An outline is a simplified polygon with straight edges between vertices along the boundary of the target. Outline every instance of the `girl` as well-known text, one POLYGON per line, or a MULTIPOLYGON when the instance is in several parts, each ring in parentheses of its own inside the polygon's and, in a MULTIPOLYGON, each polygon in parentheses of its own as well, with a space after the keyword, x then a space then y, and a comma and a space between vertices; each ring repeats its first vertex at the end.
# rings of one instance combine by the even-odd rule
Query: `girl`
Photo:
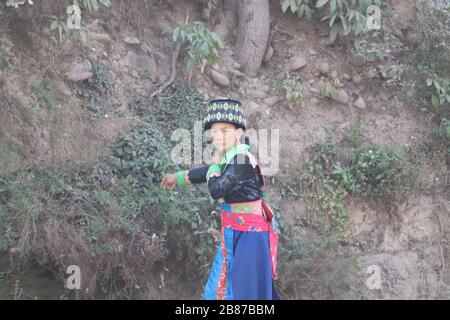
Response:
POLYGON ((212 165, 188 170, 183 170, 173 174, 166 174, 161 182, 161 186, 166 189, 171 189, 176 185, 182 187, 206 182, 212 198, 220 201, 221 225, 220 241, 204 291, 204 299, 240 299, 263 300, 280 299, 273 283, 272 278, 276 279, 276 262, 278 235, 278 229, 272 211, 264 200, 261 188, 264 184, 264 180, 255 157, 249 152, 250 146, 246 144, 241 144, 240 139, 246 128, 246 121, 243 115, 241 103, 235 100, 222 99, 211 101, 208 105, 207 115, 204 120, 204 130, 210 130, 212 142, 216 151, 212 165))

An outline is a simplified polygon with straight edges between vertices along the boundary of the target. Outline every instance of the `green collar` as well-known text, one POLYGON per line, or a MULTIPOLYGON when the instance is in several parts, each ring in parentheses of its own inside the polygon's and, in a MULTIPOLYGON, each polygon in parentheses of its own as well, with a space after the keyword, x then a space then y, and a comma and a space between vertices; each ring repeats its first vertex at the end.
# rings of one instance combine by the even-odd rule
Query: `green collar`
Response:
POLYGON ((235 145, 228 150, 226 152, 222 158, 220 165, 225 165, 237 154, 243 151, 249 151, 250 147, 249 145, 245 144, 238 144, 236 145, 235 145))

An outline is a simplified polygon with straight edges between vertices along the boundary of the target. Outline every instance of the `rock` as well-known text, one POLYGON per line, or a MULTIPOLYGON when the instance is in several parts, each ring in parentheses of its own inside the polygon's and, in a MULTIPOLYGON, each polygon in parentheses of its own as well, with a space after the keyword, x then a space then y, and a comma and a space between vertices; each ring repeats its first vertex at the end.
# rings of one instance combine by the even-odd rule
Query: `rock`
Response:
POLYGON ((310 104, 312 106, 317 106, 319 104, 319 100, 315 97, 313 97, 312 99, 311 97, 310 104))
POLYGON ((111 39, 109 35, 105 33, 89 32, 88 33, 88 38, 90 38, 90 39, 102 42, 111 42, 111 39))
POLYGON ((93 75, 91 71, 83 65, 78 63, 71 68, 71 69, 68 73, 68 78, 69 80, 74 82, 83 81, 89 79, 93 75))
POLYGON ((277 103, 278 101, 278 97, 274 96, 266 98, 265 98, 263 102, 264 102, 264 104, 270 107, 271 107, 277 103))
POLYGON ((160 32, 160 34, 164 35, 168 34, 172 34, 173 28, 174 28, 172 24, 166 17, 162 16, 160 19, 156 19, 154 28, 160 32))
POLYGON ((406 37, 407 43, 414 47, 416 47, 420 45, 423 42, 424 38, 422 33, 416 32, 412 31, 414 32, 409 32, 406 37))
POLYGON ((349 96, 346 91, 342 89, 338 89, 337 92, 335 99, 338 102, 342 104, 347 104, 349 100, 349 96))
POLYGON ((60 79, 61 80, 55 80, 55 84, 58 89, 66 96, 70 96, 72 94, 70 88, 64 81, 60 79))
POLYGON ((414 97, 415 95, 415 90, 412 88, 408 90, 406 94, 407 97, 410 98, 414 97))
POLYGON ((247 90, 247 95, 252 98, 255 98, 262 99, 266 98, 266 93, 264 91, 257 89, 251 89, 247 90))
POLYGON ((366 109, 366 105, 364 99, 360 96, 359 96, 354 103, 354 105, 356 108, 361 109, 361 110, 366 109))
POLYGON ((100 29, 99 20, 97 19, 95 19, 86 24, 86 29, 90 31, 97 31, 97 33, 100 29))
POLYGON ((143 43, 141 47, 142 51, 147 54, 150 55, 152 54, 154 50, 149 45, 145 43, 143 43))
POLYGON ((338 79, 338 74, 336 70, 332 70, 330 74, 330 78, 333 79, 338 79))
POLYGON ((323 63, 318 63, 316 66, 321 75, 327 75, 330 71, 329 63, 327 62, 321 62, 323 63))
POLYGON ((289 57, 287 64, 289 72, 290 71, 294 71, 306 66, 307 62, 303 57, 299 56, 294 56, 290 58, 289 57))
POLYGON ((384 74, 382 72, 383 79, 387 80, 390 79, 400 79, 402 75, 405 70, 405 68, 403 65, 399 65, 395 64, 393 66, 392 64, 384 74))
POLYGON ((256 102, 252 101, 250 101, 247 105, 246 109, 246 114, 249 116, 254 114, 260 110, 259 106, 256 102))
POLYGON ((241 66, 238 62, 234 62, 232 65, 233 68, 238 70, 242 67, 241 66))
POLYGON ((308 83, 311 85, 315 83, 315 79, 314 78, 309 80, 308 79, 308 83))
POLYGON ((260 88, 258 89, 262 91, 265 92, 269 91, 270 87, 267 85, 262 85, 259 87, 260 88))
POLYGON ((343 79, 348 81, 352 79, 351 78, 349 74, 345 73, 343 73, 342 76, 343 79))
POLYGON ((125 37, 124 40, 125 43, 132 45, 139 45, 140 43, 139 39, 138 39, 135 37, 125 37))
POLYGON ((214 69, 211 69, 209 73, 209 76, 212 80, 214 82, 218 85, 222 87, 227 87, 230 85, 230 81, 228 77, 225 75, 214 69))
POLYGON ((387 102, 389 101, 389 97, 384 93, 380 93, 379 96, 379 97, 382 101, 387 102))
POLYGON ((143 54, 137 54, 130 51, 124 59, 125 61, 125 65, 128 67, 141 72, 148 72, 149 76, 153 79, 157 76, 158 72, 156 63, 153 58, 147 55, 143 54))
POLYGON ((319 54, 319 53, 310 48, 309 50, 309 54, 312 56, 315 56, 319 54))
POLYGON ((358 84, 362 82, 362 77, 359 75, 355 75, 354 77, 353 75, 352 81, 356 84, 358 84))
POLYGON ((263 63, 267 63, 272 58, 274 51, 272 46, 269 46, 266 51, 263 59, 263 63))
POLYGON ((242 72, 233 68, 229 68, 228 71, 233 74, 237 76, 237 77, 241 77, 241 78, 245 76, 246 75, 242 72))

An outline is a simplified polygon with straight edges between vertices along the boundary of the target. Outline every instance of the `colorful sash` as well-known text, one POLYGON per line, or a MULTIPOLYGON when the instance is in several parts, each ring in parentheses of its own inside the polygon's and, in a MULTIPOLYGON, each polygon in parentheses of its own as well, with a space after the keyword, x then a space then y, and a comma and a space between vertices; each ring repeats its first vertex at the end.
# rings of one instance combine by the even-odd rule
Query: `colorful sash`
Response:
POLYGON ((246 232, 258 232, 269 231, 269 240, 272 275, 273 279, 277 279, 276 267, 277 261, 277 248, 279 236, 279 230, 272 211, 266 202, 262 199, 254 201, 235 203, 221 203, 220 210, 222 220, 221 233, 221 238, 222 260, 219 280, 217 286, 217 299, 225 299, 230 290, 227 286, 229 276, 230 276, 229 268, 231 257, 229 253, 230 249, 230 241, 226 241, 225 235, 229 229, 246 232))

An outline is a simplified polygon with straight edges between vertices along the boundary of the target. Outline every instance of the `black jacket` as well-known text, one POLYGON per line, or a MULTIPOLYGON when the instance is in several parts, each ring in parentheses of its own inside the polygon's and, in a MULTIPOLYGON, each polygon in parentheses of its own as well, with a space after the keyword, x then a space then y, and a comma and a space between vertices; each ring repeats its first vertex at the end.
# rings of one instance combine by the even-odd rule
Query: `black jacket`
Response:
MULTIPOLYGON (((258 200, 263 197, 263 193, 261 189, 263 185, 263 180, 258 167, 253 168, 253 167, 248 156, 243 154, 236 154, 230 161, 220 176, 214 176, 209 179, 208 186, 212 198, 218 200, 216 199, 224 198, 225 203, 232 203, 258 200)), ((209 166, 202 167, 191 169, 188 173, 189 180, 194 184, 202 183, 206 182, 206 174, 209 166)))

